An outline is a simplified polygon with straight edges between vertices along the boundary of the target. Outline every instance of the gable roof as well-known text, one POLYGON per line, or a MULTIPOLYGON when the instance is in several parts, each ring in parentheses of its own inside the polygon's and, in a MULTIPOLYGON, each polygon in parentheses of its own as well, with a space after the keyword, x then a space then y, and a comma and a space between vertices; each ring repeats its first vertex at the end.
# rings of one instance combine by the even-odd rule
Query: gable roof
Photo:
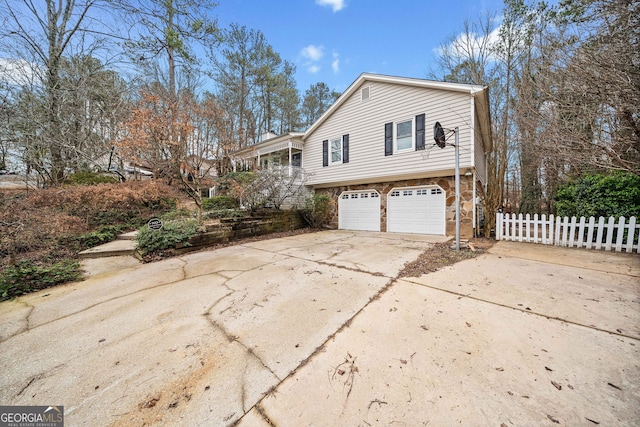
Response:
POLYGON ((488 86, 443 82, 412 78, 400 77, 367 73, 362 73, 330 107, 321 116, 312 126, 307 129, 302 137, 304 141, 347 100, 353 94, 357 91, 361 84, 367 81, 372 82, 389 83, 423 88, 467 93, 476 98, 479 121, 482 137, 484 143, 485 151, 491 151, 492 146, 488 92, 488 86))

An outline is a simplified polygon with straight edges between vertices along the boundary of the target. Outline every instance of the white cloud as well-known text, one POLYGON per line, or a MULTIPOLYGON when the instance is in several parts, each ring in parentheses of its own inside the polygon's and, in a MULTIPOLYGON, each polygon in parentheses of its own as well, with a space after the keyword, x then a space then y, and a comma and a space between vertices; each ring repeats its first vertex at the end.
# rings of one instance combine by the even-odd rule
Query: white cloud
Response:
POLYGON ((302 49, 301 54, 304 57, 311 60, 312 61, 317 61, 323 57, 324 55, 324 48, 325 47, 321 46, 310 45, 302 49))
POLYGON ((340 70, 340 63, 339 54, 338 54, 334 52, 333 55, 333 59, 332 66, 333 72, 337 74, 340 70))
POLYGON ((0 58, 0 80, 13 85, 25 85, 33 82, 38 70, 38 66, 25 60, 19 59, 12 59, 0 58))
POLYGON ((313 64, 315 65, 310 65, 307 70, 308 70, 309 73, 313 74, 317 73, 320 69, 320 66, 313 64))
POLYGON ((493 48, 500 40, 499 32, 501 28, 497 27, 492 32, 485 36, 474 33, 461 33, 447 45, 442 45, 434 49, 435 55, 441 55, 445 53, 455 58, 462 58, 475 57, 482 52, 486 53, 490 52, 488 56, 492 59, 496 59, 493 48))
POLYGON ((333 11, 333 12, 337 12, 345 7, 345 3, 344 0, 316 0, 316 4, 317 4, 321 6, 331 6, 333 11))

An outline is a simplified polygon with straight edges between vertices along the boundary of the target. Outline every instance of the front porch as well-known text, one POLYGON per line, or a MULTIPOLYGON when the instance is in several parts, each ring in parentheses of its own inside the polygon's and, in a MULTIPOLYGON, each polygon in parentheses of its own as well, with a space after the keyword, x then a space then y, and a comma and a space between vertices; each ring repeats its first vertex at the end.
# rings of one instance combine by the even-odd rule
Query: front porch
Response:
POLYGON ((238 151, 233 155, 233 163, 234 171, 243 170, 253 170, 262 169, 279 170, 286 173, 287 177, 301 177, 303 164, 303 142, 301 138, 303 133, 292 133, 294 132, 272 137, 272 133, 263 135, 262 141, 254 145, 238 151))

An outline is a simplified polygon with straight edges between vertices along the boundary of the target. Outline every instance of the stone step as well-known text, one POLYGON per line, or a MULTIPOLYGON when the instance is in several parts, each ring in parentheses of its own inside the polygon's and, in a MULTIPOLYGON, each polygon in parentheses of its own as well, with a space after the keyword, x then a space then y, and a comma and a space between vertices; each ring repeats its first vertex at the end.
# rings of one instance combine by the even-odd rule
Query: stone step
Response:
POLYGON ((135 230, 133 231, 118 235, 117 239, 120 240, 135 240, 138 232, 139 231, 135 230))
POLYGON ((123 239, 119 239, 114 241, 82 251, 77 255, 81 258, 96 258, 129 255, 133 255, 135 250, 136 242, 133 240, 123 239))

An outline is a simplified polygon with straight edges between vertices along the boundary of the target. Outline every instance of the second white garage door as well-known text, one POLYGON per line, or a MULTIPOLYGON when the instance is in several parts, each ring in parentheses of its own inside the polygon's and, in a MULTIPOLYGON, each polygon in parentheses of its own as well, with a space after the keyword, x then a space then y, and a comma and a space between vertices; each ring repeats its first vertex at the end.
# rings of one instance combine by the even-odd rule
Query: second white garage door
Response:
POLYGON ((380 196, 378 192, 374 190, 361 191, 348 191, 341 194, 339 200, 339 210, 338 215, 339 229, 373 231, 380 231, 380 196))
POLYGON ((387 203, 387 231, 392 232, 412 233, 442 235, 446 235, 446 194, 439 186, 422 186, 416 187, 393 188, 388 194, 387 203))

